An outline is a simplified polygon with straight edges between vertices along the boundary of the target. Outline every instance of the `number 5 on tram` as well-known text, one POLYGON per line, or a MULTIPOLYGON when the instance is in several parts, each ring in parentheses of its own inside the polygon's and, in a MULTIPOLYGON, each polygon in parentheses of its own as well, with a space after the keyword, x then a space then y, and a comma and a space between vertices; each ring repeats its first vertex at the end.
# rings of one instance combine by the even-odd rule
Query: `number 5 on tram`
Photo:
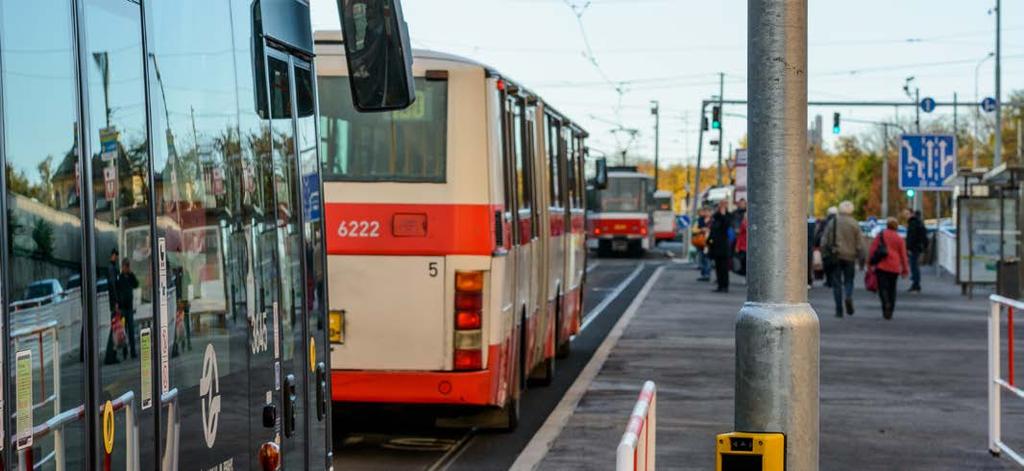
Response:
MULTIPOLYGON (((321 189, 319 169, 316 87, 308 2, 289 0, 179 0, 171 2, 120 0, 71 0, 35 2, 0 0, 0 255, 0 329, 5 337, 0 357, 0 470, 179 469, 327 469, 332 467, 321 189)), ((360 110, 404 108, 412 99, 408 40, 398 0, 340 0, 342 22, 360 47, 350 55, 363 72, 352 88, 360 110)))

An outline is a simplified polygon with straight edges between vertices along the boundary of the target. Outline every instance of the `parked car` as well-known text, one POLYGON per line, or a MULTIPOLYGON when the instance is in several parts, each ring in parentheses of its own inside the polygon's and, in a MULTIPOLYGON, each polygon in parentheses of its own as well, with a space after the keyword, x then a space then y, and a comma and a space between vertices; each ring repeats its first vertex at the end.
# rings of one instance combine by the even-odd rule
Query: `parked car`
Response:
POLYGON ((57 279, 51 278, 34 281, 28 285, 17 300, 10 305, 13 310, 22 310, 55 303, 62 301, 66 298, 66 292, 61 284, 57 279))

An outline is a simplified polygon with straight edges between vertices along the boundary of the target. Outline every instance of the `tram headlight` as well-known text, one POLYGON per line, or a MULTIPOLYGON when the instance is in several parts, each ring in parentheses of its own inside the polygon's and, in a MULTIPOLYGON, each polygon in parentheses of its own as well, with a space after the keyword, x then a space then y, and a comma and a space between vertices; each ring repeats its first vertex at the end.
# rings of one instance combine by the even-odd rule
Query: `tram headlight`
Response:
POLYGON ((328 326, 329 340, 332 343, 337 343, 341 344, 344 343, 344 324, 345 310, 333 310, 329 312, 328 326))

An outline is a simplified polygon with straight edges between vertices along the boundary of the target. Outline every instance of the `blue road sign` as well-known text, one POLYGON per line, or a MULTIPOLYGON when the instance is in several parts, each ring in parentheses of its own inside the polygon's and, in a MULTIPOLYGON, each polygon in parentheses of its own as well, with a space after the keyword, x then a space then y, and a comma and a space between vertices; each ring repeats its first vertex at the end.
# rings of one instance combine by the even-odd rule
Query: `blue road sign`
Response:
POLYGON ((936 103, 934 99, 930 97, 925 97, 927 98, 922 99, 920 103, 921 110, 927 113, 931 113, 936 107, 936 103))
POLYGON ((304 216, 307 222, 314 222, 320 220, 321 216, 320 181, 318 173, 312 173, 302 176, 302 201, 304 216))
POLYGON ((996 108, 996 100, 992 97, 985 97, 980 104, 981 109, 986 112, 994 112, 996 108))
POLYGON ((957 172, 956 145, 956 138, 952 135, 902 135, 901 139, 899 159, 899 187, 903 190, 933 191, 950 189, 944 185, 945 180, 957 172))

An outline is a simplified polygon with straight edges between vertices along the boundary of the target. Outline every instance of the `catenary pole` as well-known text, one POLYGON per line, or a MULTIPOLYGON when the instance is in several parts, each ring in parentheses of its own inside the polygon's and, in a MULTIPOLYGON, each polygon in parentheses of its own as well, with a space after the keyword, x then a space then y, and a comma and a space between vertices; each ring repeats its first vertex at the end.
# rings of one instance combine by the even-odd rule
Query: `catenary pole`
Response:
POLYGON ((883 219, 888 217, 889 213, 889 191, 888 187, 889 183, 889 143, 888 124, 882 123, 883 133, 882 171, 881 193, 881 215, 883 219))
MULTIPOLYGON (((717 181, 718 186, 723 186, 723 156, 722 152, 723 146, 724 119, 722 119, 719 125, 718 130, 717 181)), ((720 79, 719 102, 718 104, 720 112, 720 116, 724 118, 723 108, 724 92, 724 73, 719 73, 720 79)))
POLYGON ((1001 82, 1001 0, 996 0, 995 14, 996 20, 995 72, 995 99, 996 103, 995 114, 995 132, 994 155, 994 161, 993 168, 998 167, 1002 162, 1002 137, 1001 82))
POLYGON ((691 227, 696 227, 696 219, 698 207, 700 202, 701 188, 700 184, 701 174, 704 127, 705 111, 707 102, 702 100, 700 110, 700 115, 699 133, 697 155, 697 159, 692 197, 691 222, 691 227))
POLYGON ((807 201, 802 191, 792 191, 807 182, 807 0, 748 0, 748 121, 750 180, 750 238, 759 242, 750 246, 748 297, 736 320, 735 430, 758 432, 783 432, 786 437, 786 468, 790 471, 814 471, 818 469, 819 395, 819 326, 817 316, 807 301, 807 231, 805 220, 807 201))

